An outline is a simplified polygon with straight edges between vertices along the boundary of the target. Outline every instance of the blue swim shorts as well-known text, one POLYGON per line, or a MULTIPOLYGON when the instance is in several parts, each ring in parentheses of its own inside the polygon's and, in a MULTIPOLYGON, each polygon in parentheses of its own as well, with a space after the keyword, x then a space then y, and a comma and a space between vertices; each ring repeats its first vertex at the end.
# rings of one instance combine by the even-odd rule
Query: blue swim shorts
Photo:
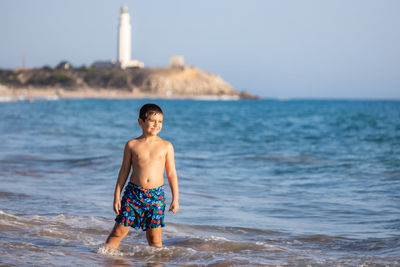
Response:
POLYGON ((115 220, 118 223, 125 226, 130 226, 138 230, 140 227, 144 231, 149 228, 164 227, 165 196, 164 193, 164 185, 153 189, 145 189, 130 182, 129 182, 125 188, 124 194, 121 203, 121 209, 115 220))

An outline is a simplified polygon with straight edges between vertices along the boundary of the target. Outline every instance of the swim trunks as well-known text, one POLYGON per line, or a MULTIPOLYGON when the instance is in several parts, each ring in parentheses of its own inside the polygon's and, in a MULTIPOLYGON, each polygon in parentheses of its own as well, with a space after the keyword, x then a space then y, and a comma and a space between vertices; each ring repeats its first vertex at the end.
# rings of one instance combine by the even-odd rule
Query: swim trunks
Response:
POLYGON ((152 189, 145 189, 130 182, 129 182, 125 189, 121 204, 121 209, 115 220, 118 223, 125 226, 130 226, 138 230, 140 227, 144 231, 149 228, 164 227, 165 196, 164 195, 164 186, 152 189))

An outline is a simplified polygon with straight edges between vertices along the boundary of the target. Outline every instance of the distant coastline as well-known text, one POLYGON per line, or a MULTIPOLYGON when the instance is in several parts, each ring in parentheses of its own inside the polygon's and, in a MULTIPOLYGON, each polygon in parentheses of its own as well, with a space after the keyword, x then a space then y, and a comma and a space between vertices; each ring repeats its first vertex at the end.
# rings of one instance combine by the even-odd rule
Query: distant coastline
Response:
POLYGON ((66 99, 82 99, 87 98, 110 99, 143 99, 147 98, 162 99, 184 99, 207 100, 236 100, 243 99, 238 96, 230 95, 178 95, 168 96, 161 94, 133 92, 117 89, 107 89, 103 88, 99 89, 87 88, 83 88, 68 90, 61 88, 50 88, 52 87, 44 88, 31 87, 21 88, 11 88, 0 84, 0 102, 13 102, 29 100, 31 101, 37 99, 56 100, 65 98, 66 99))
POLYGON ((183 99, 220 100, 260 99, 244 91, 240 93, 217 75, 206 72, 190 66, 150 68, 134 68, 130 69, 108 68, 88 68, 84 67, 72 69, 66 62, 59 64, 55 69, 48 67, 29 69, 0 70, 0 101, 16 101, 26 99, 30 100, 37 99, 84 98, 98 98, 117 99, 140 98, 183 99))

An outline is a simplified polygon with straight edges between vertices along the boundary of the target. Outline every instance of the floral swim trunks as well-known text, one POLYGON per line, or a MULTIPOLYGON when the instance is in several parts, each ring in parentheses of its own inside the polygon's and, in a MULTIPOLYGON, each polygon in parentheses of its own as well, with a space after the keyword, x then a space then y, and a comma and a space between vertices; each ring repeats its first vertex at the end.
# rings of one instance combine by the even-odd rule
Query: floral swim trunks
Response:
POLYGON ((118 223, 125 226, 130 226, 138 230, 140 227, 144 231, 149 228, 164 227, 165 196, 164 195, 164 185, 157 188, 149 189, 145 189, 130 182, 129 182, 125 189, 121 204, 121 209, 115 220, 118 223))

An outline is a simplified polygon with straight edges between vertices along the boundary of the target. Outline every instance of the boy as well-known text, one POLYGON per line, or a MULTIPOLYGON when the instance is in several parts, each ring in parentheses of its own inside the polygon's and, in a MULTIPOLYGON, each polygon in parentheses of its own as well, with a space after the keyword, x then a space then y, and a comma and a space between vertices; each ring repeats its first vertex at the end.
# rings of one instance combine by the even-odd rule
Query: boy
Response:
POLYGON ((121 241, 127 234, 131 227, 145 231, 149 246, 162 247, 161 232, 161 227, 164 227, 164 212, 165 208, 164 187, 164 168, 172 193, 172 201, 169 208, 175 215, 179 208, 179 193, 177 175, 175 167, 173 147, 171 143, 160 138, 156 135, 162 130, 163 114, 161 108, 154 104, 146 104, 140 110, 138 122, 142 130, 142 136, 127 142, 124 149, 123 160, 116 184, 115 190, 113 207, 117 216, 115 220, 116 222, 112 231, 106 241, 106 245, 117 250, 121 241), (121 202, 120 195, 132 167, 133 172, 130 177, 130 181, 126 187, 121 202))

